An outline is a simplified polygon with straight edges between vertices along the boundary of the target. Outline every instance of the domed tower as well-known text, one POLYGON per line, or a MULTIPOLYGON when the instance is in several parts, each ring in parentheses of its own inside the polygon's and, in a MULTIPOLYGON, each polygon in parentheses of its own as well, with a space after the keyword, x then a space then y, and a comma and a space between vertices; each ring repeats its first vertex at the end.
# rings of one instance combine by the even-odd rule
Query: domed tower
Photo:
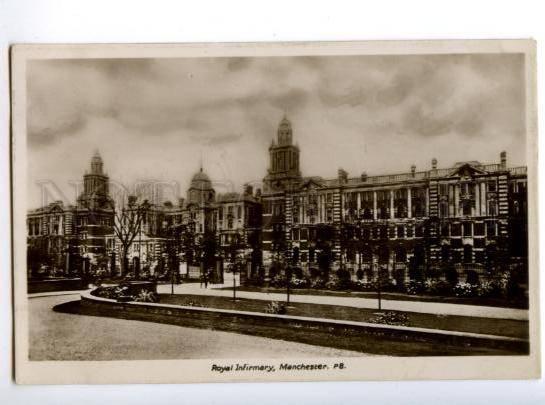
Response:
POLYGON ((98 150, 96 150, 94 156, 92 157, 91 164, 91 173, 94 174, 100 174, 100 175, 104 174, 103 171, 103 162, 98 150))
POLYGON ((98 208, 107 207, 109 200, 109 177, 104 172, 102 159, 97 149, 92 157, 90 167, 90 172, 86 172, 84 176, 84 189, 78 200, 80 204, 90 208, 98 208))
POLYGON ((291 122, 284 116, 279 125, 278 130, 277 137, 278 141, 278 145, 291 145, 292 143, 292 131, 291 122))
POLYGON ((215 191, 209 178, 203 171, 202 166, 199 171, 193 177, 191 181, 190 186, 188 190, 188 203, 191 203, 201 205, 210 203, 214 201, 215 197, 215 191))
POLYGON ((274 139, 269 147, 270 163, 267 176, 264 179, 264 187, 266 192, 270 192, 284 190, 300 183, 301 177, 299 166, 299 150, 298 146, 293 144, 293 134, 291 122, 284 116, 279 124, 277 132, 277 139, 275 143, 274 139))

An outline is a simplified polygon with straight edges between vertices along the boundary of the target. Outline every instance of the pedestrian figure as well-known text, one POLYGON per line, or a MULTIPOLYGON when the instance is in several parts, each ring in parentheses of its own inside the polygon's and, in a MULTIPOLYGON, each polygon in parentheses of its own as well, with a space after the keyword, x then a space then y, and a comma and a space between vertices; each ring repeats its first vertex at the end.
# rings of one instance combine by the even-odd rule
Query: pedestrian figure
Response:
POLYGON ((203 275, 204 275, 204 283, 206 289, 208 285, 208 273, 205 271, 203 275))
POLYGON ((200 277, 200 288, 204 287, 203 286, 204 280, 204 274, 201 274, 200 277))

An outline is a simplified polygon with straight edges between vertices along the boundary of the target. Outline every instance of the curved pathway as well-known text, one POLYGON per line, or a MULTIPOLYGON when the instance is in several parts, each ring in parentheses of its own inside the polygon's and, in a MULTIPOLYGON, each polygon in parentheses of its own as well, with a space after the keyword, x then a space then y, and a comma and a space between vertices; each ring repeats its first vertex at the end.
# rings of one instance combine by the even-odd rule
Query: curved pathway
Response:
POLYGON ((55 312, 51 309, 58 304, 79 300, 79 293, 58 293, 54 294, 29 296, 30 360, 115 360, 237 358, 340 357, 360 357, 366 355, 361 353, 265 338, 225 332, 190 328, 147 322, 100 317, 55 312))
MULTIPOLYGON (((436 314, 465 316, 487 318, 522 320, 528 320, 528 310, 511 308, 433 302, 390 300, 382 299, 382 310, 389 310, 436 314)), ((290 302, 344 306, 359 308, 377 308, 377 299, 371 298, 316 295, 299 295, 291 293, 290 302)), ((188 294, 232 297, 232 290, 219 288, 233 286, 231 274, 226 274, 226 282, 222 285, 210 285, 206 288, 201 288, 200 283, 188 283, 174 286, 175 294, 188 294)), ((286 301, 286 293, 273 293, 236 291, 237 298, 243 298, 274 301, 286 301)), ((166 285, 158 285, 158 292, 167 294, 171 292, 171 284, 166 285)))

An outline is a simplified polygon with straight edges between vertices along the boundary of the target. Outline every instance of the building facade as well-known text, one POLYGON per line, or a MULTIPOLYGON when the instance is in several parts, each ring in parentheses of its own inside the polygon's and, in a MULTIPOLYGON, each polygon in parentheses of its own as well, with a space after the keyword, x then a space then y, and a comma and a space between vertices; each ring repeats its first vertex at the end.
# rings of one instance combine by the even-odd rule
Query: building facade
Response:
MULTIPOLYGON (((185 262, 185 272, 197 276, 203 272, 203 266, 217 268, 217 261, 229 263, 234 257, 234 250, 243 255, 248 266, 247 278, 268 279, 289 267, 306 276, 328 278, 342 271, 354 279, 374 280, 380 275, 399 282, 431 276, 479 277, 492 275, 515 267, 526 271, 528 251, 527 198, 527 167, 508 167, 507 153, 501 152, 498 162, 485 164, 475 161, 459 162, 451 167, 439 168, 437 160, 432 158, 430 168, 418 170, 414 165, 405 173, 351 176, 341 168, 335 178, 305 177, 300 173, 300 148, 295 144, 292 123, 284 116, 268 151, 269 167, 263 181, 263 192, 246 185, 242 193, 216 194, 210 178, 201 168, 193 176, 185 198, 180 198, 175 205, 169 201, 160 204, 145 202, 138 235, 134 239, 128 252, 131 270, 145 268, 151 273, 163 273, 185 262), (207 256, 205 251, 215 251, 207 256)), ((39 255, 49 256, 51 265, 70 273, 81 267, 77 258, 82 257, 98 263, 106 257, 114 258, 108 267, 112 274, 118 272, 120 256, 119 242, 113 232, 115 210, 101 156, 97 152, 92 158, 89 171, 84 175, 83 189, 75 204, 67 206, 59 201, 27 213, 29 262, 39 262, 39 255)))
POLYGON ((292 125, 284 118, 280 123, 276 139, 269 148, 269 169, 264 179, 262 248, 265 267, 271 269, 270 277, 278 272, 282 259, 301 269, 304 274, 329 277, 340 269, 347 270, 352 278, 373 279, 380 274, 401 282, 453 269, 461 276, 469 274, 486 275, 503 265, 527 267, 527 179, 525 167, 508 167, 506 152, 501 152, 499 163, 485 164, 476 161, 460 162, 449 168, 438 168, 438 161, 433 158, 429 170, 417 171, 414 165, 406 173, 372 176, 363 173, 357 177, 350 177, 346 171, 339 169, 337 178, 302 177, 299 168, 299 148, 293 144, 292 125))
POLYGON ((83 189, 78 197, 75 205, 66 205, 61 201, 56 201, 45 206, 28 212, 27 219, 27 238, 29 269, 29 276, 38 272, 37 266, 48 266, 56 273, 67 275, 88 271, 90 265, 106 265, 109 258, 114 248, 114 234, 113 230, 114 216, 114 209, 113 202, 109 194, 109 179, 103 168, 103 161, 97 151, 91 159, 90 170, 83 175, 83 189))

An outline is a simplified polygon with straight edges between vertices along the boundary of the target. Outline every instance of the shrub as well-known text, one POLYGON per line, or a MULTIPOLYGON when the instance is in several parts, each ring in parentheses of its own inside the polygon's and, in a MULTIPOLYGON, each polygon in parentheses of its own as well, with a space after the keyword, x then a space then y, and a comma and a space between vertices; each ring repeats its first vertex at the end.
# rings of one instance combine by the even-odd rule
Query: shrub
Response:
POLYGON ((408 315, 402 312, 388 311, 370 319, 369 318, 369 322, 379 324, 383 324, 401 326, 407 326, 409 323, 409 319, 408 315))
POLYGON ((188 299, 181 304, 182 306, 199 307, 204 307, 204 305, 198 301, 194 300, 188 299))
POLYGON ((472 284, 465 282, 460 282, 456 284, 456 285, 453 289, 454 294, 458 297, 473 297, 477 296, 478 289, 479 287, 473 284, 472 284))
POLYGON ((134 301, 139 302, 145 302, 154 303, 159 301, 159 299, 158 295, 151 291, 145 290, 141 290, 137 296, 135 297, 134 301))
POLYGON ((113 299, 117 300, 121 297, 129 297, 129 288, 126 286, 119 285, 121 286, 99 287, 93 290, 92 294, 99 297, 109 299, 113 299))
POLYGON ((318 279, 312 280, 310 284, 310 287, 314 289, 324 289, 326 285, 326 283, 323 279, 319 278, 318 279))
POLYGON ((425 290, 425 286, 423 282, 414 280, 410 280, 408 284, 407 282, 406 289, 407 293, 411 295, 416 295, 421 294, 426 291, 425 290))
POLYGON ((310 275, 312 279, 316 279, 320 278, 321 275, 321 271, 315 268, 310 268, 310 275))
POLYGON ((336 289, 345 290, 351 289, 352 287, 351 276, 349 271, 345 269, 340 269, 336 272, 337 276, 336 289))
POLYGON ((479 284, 479 276, 477 272, 473 270, 468 270, 467 273, 466 283, 470 284, 475 285, 479 284))
POLYGON ((443 280, 431 279, 427 279, 424 283, 424 289, 426 293, 433 295, 450 295, 452 292, 452 285, 448 282, 443 280))
POLYGON ((385 279, 387 280, 382 280, 381 285, 380 284, 381 291, 390 292, 398 291, 399 290, 397 282, 395 279, 385 279))
POLYGON ((309 287, 310 283, 310 280, 302 278, 295 278, 291 280, 291 286, 294 288, 305 288, 309 287))
POLYGON ((303 272, 301 268, 299 267, 295 267, 293 268, 292 269, 292 273, 295 278, 299 279, 303 279, 303 272))
POLYGON ((280 274, 279 274, 272 278, 269 284, 271 287, 278 288, 283 288, 287 286, 287 282, 286 277, 280 274))
POLYGON ((286 305, 283 303, 276 301, 271 301, 267 306, 265 310, 266 313, 273 314, 278 314, 283 315, 281 314, 286 314, 287 310, 286 305))
POLYGON ((348 270, 344 269, 341 269, 337 270, 336 274, 340 281, 341 280, 349 280, 350 278, 350 273, 348 270))
POLYGON ((365 281, 360 279, 352 283, 352 287, 354 290, 361 291, 372 291, 376 290, 376 284, 370 281, 365 281))

